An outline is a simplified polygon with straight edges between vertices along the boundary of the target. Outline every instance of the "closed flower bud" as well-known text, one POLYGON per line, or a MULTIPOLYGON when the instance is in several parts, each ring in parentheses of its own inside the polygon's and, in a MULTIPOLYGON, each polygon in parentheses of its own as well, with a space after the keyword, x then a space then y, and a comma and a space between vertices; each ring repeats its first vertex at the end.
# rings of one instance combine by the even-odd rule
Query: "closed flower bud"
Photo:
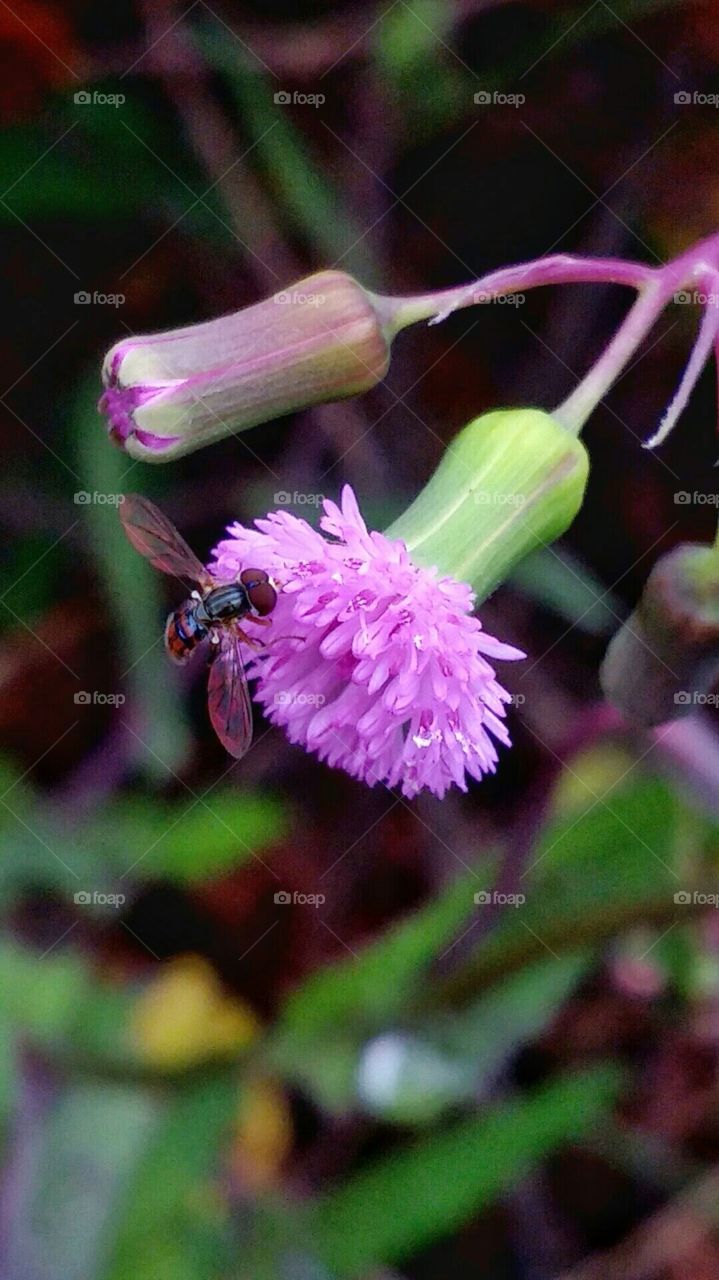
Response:
POLYGON ((601 681, 606 698, 630 720, 644 727, 650 727, 687 714, 704 702, 719 673, 719 558, 716 547, 684 543, 662 557, 653 568, 636 609, 611 641, 601 669, 601 681))
POLYGON ((460 580, 470 582, 480 603, 525 555, 559 537, 573 521, 581 505, 588 476, 588 455, 582 443, 548 414, 535 408, 493 411, 474 420, 453 440, 431 480, 404 514, 387 530, 388 536, 402 538, 415 562, 438 566, 460 580))
POLYGON ((341 271, 322 271, 261 302, 222 318, 154 335, 121 339, 108 353, 103 366, 104 393, 99 406, 109 421, 111 435, 131 457, 150 462, 168 461, 221 438, 298 409, 321 402, 336 400, 368 390, 385 375, 389 361, 389 345, 396 328, 392 299, 379 299, 341 271))

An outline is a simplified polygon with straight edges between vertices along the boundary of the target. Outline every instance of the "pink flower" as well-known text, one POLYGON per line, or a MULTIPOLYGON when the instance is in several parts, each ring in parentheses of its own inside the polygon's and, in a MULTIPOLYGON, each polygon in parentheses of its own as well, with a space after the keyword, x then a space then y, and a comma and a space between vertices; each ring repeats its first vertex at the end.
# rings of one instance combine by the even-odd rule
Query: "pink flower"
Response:
POLYGON ((319 531, 287 511, 276 511, 257 521, 254 529, 234 524, 214 551, 213 573, 225 581, 235 578, 241 568, 252 565, 270 572, 281 587, 268 646, 248 659, 248 675, 258 681, 254 695, 272 723, 283 726, 289 739, 371 785, 380 781, 412 798, 425 788, 442 798, 452 784, 467 790, 467 775, 477 779, 496 768, 498 757, 494 740, 511 745, 503 715, 510 696, 496 678, 490 659, 516 660, 526 655, 486 634, 472 611, 475 597, 469 585, 413 563, 404 542, 367 530, 352 489, 345 485, 340 506, 326 499, 319 531))

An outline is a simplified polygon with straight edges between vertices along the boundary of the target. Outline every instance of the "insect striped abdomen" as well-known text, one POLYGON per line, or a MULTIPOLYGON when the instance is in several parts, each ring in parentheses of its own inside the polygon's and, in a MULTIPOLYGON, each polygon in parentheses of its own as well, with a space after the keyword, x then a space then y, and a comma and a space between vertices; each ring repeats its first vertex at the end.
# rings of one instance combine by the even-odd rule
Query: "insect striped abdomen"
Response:
POLYGON ((198 644, 207 637, 207 628, 197 620, 195 603, 189 601, 179 609, 169 614, 165 629, 165 645, 167 653, 175 663, 184 664, 189 660, 198 644))

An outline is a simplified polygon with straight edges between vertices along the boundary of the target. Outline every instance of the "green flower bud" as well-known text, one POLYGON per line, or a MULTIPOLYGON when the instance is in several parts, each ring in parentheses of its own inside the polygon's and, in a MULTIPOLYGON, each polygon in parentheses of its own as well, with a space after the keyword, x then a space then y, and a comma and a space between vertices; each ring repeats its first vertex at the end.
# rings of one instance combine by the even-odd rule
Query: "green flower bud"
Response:
POLYGON ((431 480, 406 512, 386 531, 389 537, 403 538, 414 560, 427 566, 436 565, 459 580, 471 583, 480 603, 504 579, 516 563, 537 548, 552 542, 570 526, 581 505, 588 476, 589 460, 583 444, 546 413, 535 408, 493 411, 474 420, 451 442, 431 480))

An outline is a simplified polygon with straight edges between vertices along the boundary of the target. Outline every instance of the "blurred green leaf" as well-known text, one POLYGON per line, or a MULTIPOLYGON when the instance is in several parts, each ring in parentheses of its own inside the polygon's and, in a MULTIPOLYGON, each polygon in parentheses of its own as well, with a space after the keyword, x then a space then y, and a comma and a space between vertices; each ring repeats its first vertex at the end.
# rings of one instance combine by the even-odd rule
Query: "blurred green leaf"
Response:
POLYGON ((122 892, 129 899, 136 885, 152 878, 193 885, 237 868, 285 837, 290 818, 284 804, 270 795, 244 792, 228 786, 213 791, 205 802, 189 794, 171 803, 137 795, 107 804, 99 815, 76 827, 58 815, 37 797, 25 779, 20 783, 13 771, 0 769, 0 790, 8 795, 0 810, 0 900, 10 900, 22 891, 54 889, 71 899, 77 891, 122 892))
POLYGON ((82 842, 95 847, 98 865, 112 868, 114 872, 127 873, 130 881, 160 878, 183 884, 193 884, 222 874, 245 863, 261 850, 285 836, 288 825, 286 810, 282 803, 268 795, 251 794, 226 787, 213 792, 206 802, 196 801, 189 795, 172 805, 135 797, 121 801, 107 808, 98 822, 80 834, 82 842))
POLYGON ((189 751, 189 737, 178 689, 163 649, 161 620, 163 613, 158 574, 140 557, 125 537, 118 514, 117 501, 125 491, 129 460, 111 444, 97 412, 98 382, 95 374, 87 376, 78 391, 73 418, 78 443, 77 454, 88 491, 106 495, 111 501, 80 506, 89 542, 116 623, 122 668, 120 684, 127 688, 127 702, 117 713, 128 737, 129 755, 152 781, 167 782, 173 777, 189 751))
POLYGON ((596 635, 609 635, 617 628, 625 611, 623 605, 604 586, 581 560, 564 546, 550 549, 542 549, 532 554, 514 568, 510 577, 511 584, 529 598, 535 600, 587 634, 596 635))
POLYGON ((229 43, 224 32, 211 25, 203 29, 197 40, 208 62, 225 75, 240 112, 243 124, 249 131, 254 143, 254 149, 278 201, 313 248, 315 254, 329 263, 336 263, 359 278, 365 286, 377 285, 375 266, 367 245, 366 230, 344 203, 340 189, 329 180, 327 166, 311 153, 310 146, 288 118, 287 110, 272 99, 279 85, 247 60, 238 43, 229 43))
POLYGON ((290 1066, 304 1052, 316 1052, 317 1038, 349 1027, 360 1033, 369 1033, 403 1009, 411 993, 416 990, 429 966, 473 909, 473 893, 477 886, 477 876, 472 872, 445 886, 434 899, 389 929, 381 938, 364 948, 357 958, 350 957, 312 974, 288 1000, 275 1029, 273 1058, 290 1066))
POLYGON ((7 1128, 16 1106, 18 1083, 17 1044, 11 1023, 4 1013, 0 1013, 0 1139, 5 1139, 7 1128))
MULTIPOLYGON (((56 598, 57 584, 66 560, 66 549, 60 546, 48 548, 47 538, 35 533, 14 538, 9 546, 4 549, 4 556, 11 551, 12 559, 6 566, 11 584, 3 593, 3 598, 8 598, 12 609, 16 611, 20 606, 26 623, 31 624, 49 608, 56 598)), ((0 616, 0 630, 11 630, 17 626, 17 619, 8 611, 1 611, 0 616)))
MULTIPOLYGON (((148 1053, 147 1032, 138 1022, 148 990, 148 983, 125 983, 93 968, 78 950, 56 948, 44 953, 9 942, 0 945, 0 1046, 5 1026, 12 1036, 21 1036, 50 1054, 53 1060, 78 1075, 123 1073, 124 1078, 166 1081, 188 1079, 206 1064, 216 1070, 247 1052, 255 1036, 256 1024, 250 1013, 228 1032, 227 1022, 217 1024, 226 1009, 205 1006, 189 988, 181 996, 194 1002, 195 1018, 191 1028, 196 1037, 189 1055, 179 1051, 172 1057, 158 1055, 156 1043, 148 1053)), ((161 1007, 165 1022, 160 1031, 162 1048, 170 1036, 185 1051, 187 1022, 175 996, 175 1006, 164 1001, 161 1007)), ((3 1072, 12 1065, 0 1052, 0 1112, 2 1116, 3 1072)), ((166 975, 167 967, 156 967, 151 976, 166 975)), ((60 923, 58 943, 63 940, 60 923)))
POLYGON ((419 136, 425 136, 445 127, 449 121, 468 112, 472 107, 474 89, 481 87, 452 49, 456 16, 444 0, 413 0, 412 5, 404 3, 389 8, 374 32, 374 56, 379 82, 395 115, 395 126, 401 121, 405 129, 419 129, 419 136), (417 110, 416 94, 421 91, 421 109, 417 110))
POLYGON ((460 877, 434 900, 352 958, 345 959, 313 975, 290 997, 270 1038, 269 1051, 273 1064, 290 1078, 301 1081, 327 1108, 347 1108, 354 1100, 358 1058, 363 1043, 398 1016, 426 1035, 436 1014, 455 1047, 470 1040, 473 1018, 479 1028, 474 1039, 486 1048, 486 1059, 477 1051, 477 1075, 488 1074, 510 1048, 501 1028, 516 1025, 519 1038, 533 1034, 532 1017, 549 1016, 572 972, 587 962, 597 944, 634 919, 672 916, 679 879, 673 868, 676 821, 683 806, 662 781, 638 778, 596 800, 587 792, 586 809, 556 820, 540 837, 521 887, 527 902, 505 910, 471 957, 450 978, 426 985, 427 966, 463 931, 474 907, 474 891, 492 886, 496 859, 485 859, 486 879, 479 882, 476 875, 460 877), (504 983, 488 1002, 477 1001, 478 992, 501 977, 504 983), (514 986, 510 975, 538 961, 543 963, 514 986), (544 967, 548 955, 554 957, 558 967, 544 967), (446 999, 456 1013, 441 1012, 446 999))
POLYGON ((364 1277, 372 1267, 399 1262, 437 1238, 459 1227, 464 1221, 488 1206, 525 1176, 535 1164, 562 1144, 580 1139, 599 1123, 615 1102, 621 1080, 620 1072, 608 1067, 567 1076, 526 1097, 515 1099, 461 1120, 374 1164, 319 1201, 310 1214, 315 1245, 321 1259, 341 1277, 364 1277))
POLYGON ((474 111, 474 94, 479 90, 521 91, 523 78, 543 59, 558 61, 570 57, 573 48, 616 28, 626 26, 654 12, 680 7, 682 0, 617 0, 612 4, 581 5, 548 19, 544 40, 539 42, 535 34, 528 40, 518 23, 512 55, 498 60, 490 55, 479 76, 457 50, 456 13, 440 0, 403 0, 403 4, 391 6, 373 33, 376 64, 393 111, 393 126, 397 134, 402 130, 412 143, 423 142, 455 125, 474 111))
POLYGON ((67 1030, 82 1008, 90 990, 89 970, 79 955, 69 951, 43 955, 5 940, 0 946, 0 1013, 17 1027, 28 1033, 54 1037, 67 1030))
POLYGON ((189 151, 178 144, 178 135, 173 119, 143 105, 137 92, 127 95, 127 84, 107 82, 92 87, 107 93, 125 92, 128 100, 119 107, 78 105, 68 96, 53 99, 52 128, 45 125, 17 125, 0 131, 0 181, 6 197, 0 206, 0 220, 4 223, 62 217, 82 221, 124 217, 151 216, 171 223, 177 220, 181 229, 232 245, 236 242, 224 222, 217 192, 206 193, 209 184, 190 156, 189 151))
POLYGON ((592 959, 590 952, 583 957, 550 958, 494 987, 489 993, 453 1016, 444 1012, 429 1020, 418 1020, 410 1033, 389 1031, 364 1047, 357 1075, 357 1085, 363 1107, 387 1122, 417 1125, 435 1121, 447 1108, 483 1095, 492 1087, 511 1055, 543 1029, 592 959))
POLYGON ((435 1034, 439 1043, 456 1053, 471 1056, 476 1088, 485 1088, 510 1054, 533 1037, 537 1036, 574 987, 590 962, 592 956, 589 952, 582 956, 548 957, 529 968, 500 982, 481 998, 453 1016, 442 1014, 437 1017, 435 1034))
POLYGON ((688 920, 687 908, 675 909, 674 893, 685 886, 675 869, 677 818, 684 812, 682 803, 661 780, 643 778, 621 786, 596 800, 588 794, 586 811, 564 816, 549 825, 536 844, 520 886, 527 902, 519 908, 504 911, 493 930, 472 957, 446 982, 438 985, 432 999, 465 1001, 481 987, 549 953, 570 954, 605 941, 624 926, 644 920, 688 920))
POLYGON ((119 1223, 111 1252, 111 1263, 101 1280, 206 1280, 230 1274, 231 1238, 228 1207, 219 1186, 220 1155, 238 1106, 238 1083, 234 1073, 230 1073, 190 1085, 168 1100, 163 1118, 146 1151, 119 1212, 119 1223))

